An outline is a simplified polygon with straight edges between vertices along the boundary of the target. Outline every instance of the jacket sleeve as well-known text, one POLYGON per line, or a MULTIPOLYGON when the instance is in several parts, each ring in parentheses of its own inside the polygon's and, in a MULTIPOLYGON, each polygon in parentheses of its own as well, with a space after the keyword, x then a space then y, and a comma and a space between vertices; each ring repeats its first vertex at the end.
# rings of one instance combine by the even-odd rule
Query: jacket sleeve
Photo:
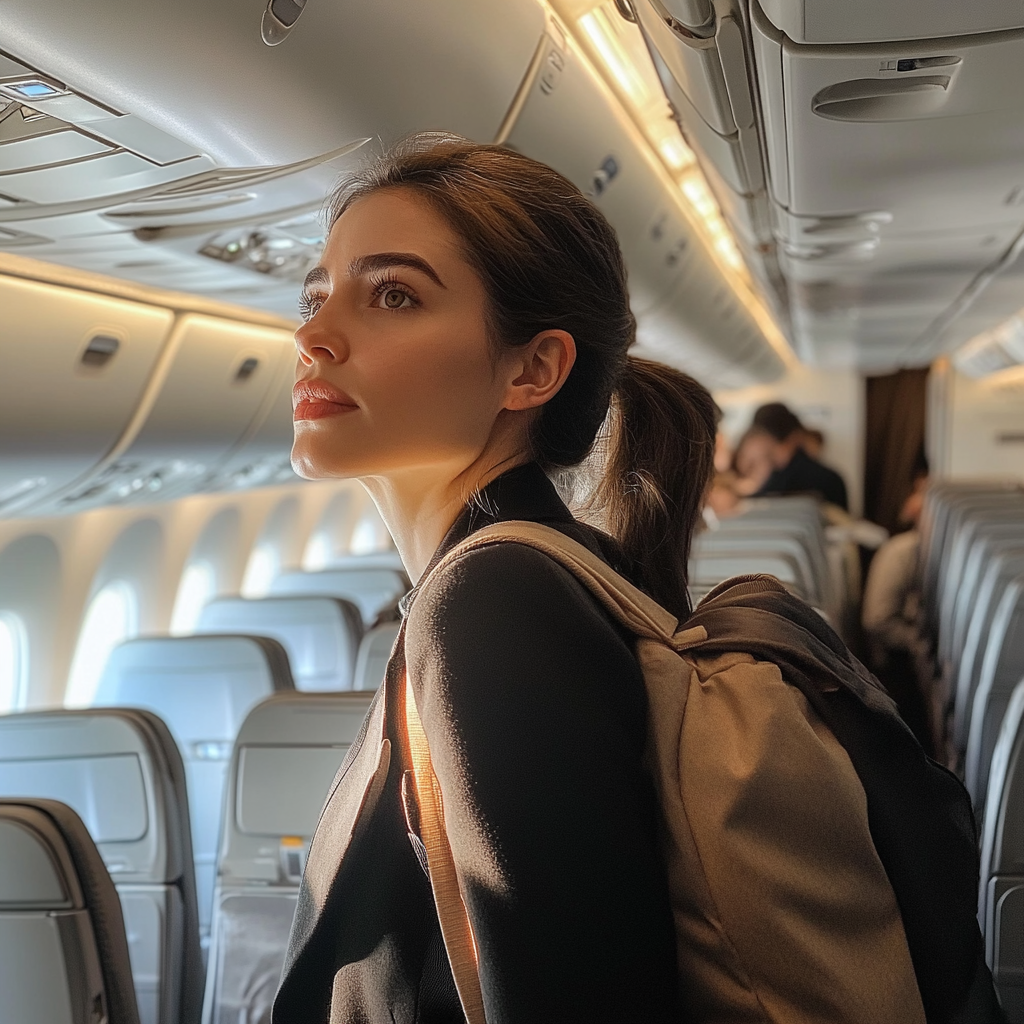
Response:
POLYGON ((449 836, 480 954, 481 979, 488 1024, 536 1024, 543 1021, 587 1024, 678 1021, 675 939, 664 870, 658 848, 655 796, 642 764, 646 733, 646 698, 642 676, 629 645, 590 596, 566 570, 541 553, 520 545, 502 544, 467 553, 418 597, 410 614, 406 647, 409 670, 442 793, 449 836))

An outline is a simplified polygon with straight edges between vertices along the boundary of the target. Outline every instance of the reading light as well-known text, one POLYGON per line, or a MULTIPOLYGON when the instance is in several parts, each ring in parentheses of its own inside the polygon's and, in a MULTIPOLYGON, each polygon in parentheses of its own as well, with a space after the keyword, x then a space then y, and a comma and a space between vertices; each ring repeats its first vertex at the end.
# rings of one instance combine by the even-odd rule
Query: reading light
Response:
POLYGON ((0 82, 0 93, 18 100, 31 102, 69 94, 68 90, 62 86, 40 78, 34 77, 0 82))

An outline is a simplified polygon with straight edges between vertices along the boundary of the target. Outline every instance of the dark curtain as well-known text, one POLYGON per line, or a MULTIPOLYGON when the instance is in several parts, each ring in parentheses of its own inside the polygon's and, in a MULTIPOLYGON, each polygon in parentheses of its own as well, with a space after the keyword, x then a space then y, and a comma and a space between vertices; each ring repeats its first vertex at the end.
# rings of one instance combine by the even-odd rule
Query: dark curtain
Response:
POLYGON ((899 511, 912 489, 915 476, 924 465, 924 443, 928 368, 903 370, 884 376, 868 377, 866 381, 866 427, 864 497, 864 516, 894 533, 906 527, 899 522, 899 511))

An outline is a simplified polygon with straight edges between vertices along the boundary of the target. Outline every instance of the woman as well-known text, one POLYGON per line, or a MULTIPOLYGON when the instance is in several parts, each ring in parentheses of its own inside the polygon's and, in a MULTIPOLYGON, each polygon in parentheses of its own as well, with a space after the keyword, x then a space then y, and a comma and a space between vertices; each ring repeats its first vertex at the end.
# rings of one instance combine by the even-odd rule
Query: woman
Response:
MULTIPOLYGON (((717 411, 708 392, 683 374, 626 356, 635 334, 620 249, 606 219, 572 184, 552 170, 512 151, 426 135, 344 185, 333 198, 330 235, 320 264, 307 278, 302 300, 293 463, 306 478, 358 477, 375 500, 415 581, 459 541, 494 521, 526 519, 546 523, 586 545, 683 619, 689 614, 685 572, 690 538, 712 470, 717 411), (610 427, 590 508, 616 539, 573 519, 548 477, 582 464, 606 420, 610 427)), ((403 653, 441 787, 449 836, 478 950, 485 1009, 491 1023, 678 1021, 675 941, 664 870, 658 851, 656 802, 644 765, 646 697, 631 641, 569 573, 536 550, 506 543, 464 555, 429 592, 406 599, 403 653)), ((334 786, 311 849, 274 1022, 390 1021, 450 1024, 464 1020, 440 935, 402 755, 404 664, 401 637, 384 687, 334 786)))

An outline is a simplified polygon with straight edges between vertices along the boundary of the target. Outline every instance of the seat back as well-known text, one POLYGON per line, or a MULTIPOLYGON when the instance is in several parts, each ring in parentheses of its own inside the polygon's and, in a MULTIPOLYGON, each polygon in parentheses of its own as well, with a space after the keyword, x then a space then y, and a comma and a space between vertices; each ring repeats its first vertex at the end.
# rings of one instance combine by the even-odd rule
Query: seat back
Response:
POLYGON ((220 849, 212 942, 203 1019, 205 1024, 237 1024, 269 1021, 272 1002, 278 987, 308 847, 336 773, 358 734, 374 696, 368 693, 304 694, 279 694, 254 708, 241 728, 232 759, 220 849))
POLYGON ((55 801, 26 799, 0 800, 0 1003, 3 1020, 19 1024, 138 1024, 127 943, 116 891, 82 820, 69 808, 55 801))
POLYGON ((952 662, 957 661, 963 649, 972 612, 975 605, 978 591, 988 566, 995 554, 1024 547, 1024 522, 987 524, 975 537, 967 556, 953 611, 952 627, 948 635, 948 649, 940 652, 940 660, 952 662))
POLYGON ((1014 689, 1024 674, 1024 575, 1017 577, 1006 589, 996 610, 986 645, 980 676, 972 707, 964 766, 964 782, 975 803, 976 811, 980 814, 983 810, 992 758, 1002 721, 1014 689))
POLYGON ((728 551, 723 550, 710 553, 700 553, 691 558, 689 576, 691 586, 706 592, 732 576, 755 574, 766 574, 774 576, 792 592, 803 599, 807 598, 800 576, 799 568, 788 554, 777 554, 768 552, 728 551))
POLYGON ((387 568, 352 568, 347 567, 314 572, 287 572, 276 578, 271 587, 271 595, 316 596, 329 596, 350 601, 358 607, 366 626, 372 625, 380 613, 395 604, 409 589, 408 582, 403 572, 387 568))
POLYGON ((979 911, 986 943, 986 959, 992 971, 1004 1010, 1010 1021, 1024 1021, 1024 684, 1022 680, 1015 688, 1008 705, 992 760, 983 830, 979 911))
POLYGON ((374 691, 383 683, 386 668, 400 628, 400 622, 382 624, 368 631, 361 641, 357 659, 353 689, 360 691, 374 691))
POLYGON ((204 949, 208 942, 217 844, 225 782, 233 742, 245 716, 253 706, 278 690, 294 689, 285 651, 278 642, 267 637, 207 636, 137 638, 123 643, 112 651, 97 689, 96 706, 129 706, 153 711, 165 721, 178 746, 186 771, 201 939, 204 949))
POLYGON ((1020 548, 1008 548, 992 556, 977 587, 973 605, 964 633, 963 647, 951 666, 953 709, 952 738, 955 749, 963 751, 967 744, 974 699, 980 678, 987 643, 991 632, 992 622, 1005 590, 1016 577, 1024 572, 1024 545, 1020 548))
POLYGON ((351 602, 331 597, 274 597, 252 600, 239 597, 227 597, 211 601, 202 611, 195 629, 196 633, 242 633, 269 637, 279 641, 287 652, 296 689, 306 691, 337 691, 353 689, 353 676, 363 625, 360 610, 351 602))
POLYGON ((152 713, 138 710, 111 709, 34 712, 0 717, 0 797, 38 797, 57 800, 71 807, 82 818, 116 886, 128 936, 136 1000, 142 1024, 197 1024, 202 993, 197 907, 184 772, 180 754, 163 722, 152 713))

